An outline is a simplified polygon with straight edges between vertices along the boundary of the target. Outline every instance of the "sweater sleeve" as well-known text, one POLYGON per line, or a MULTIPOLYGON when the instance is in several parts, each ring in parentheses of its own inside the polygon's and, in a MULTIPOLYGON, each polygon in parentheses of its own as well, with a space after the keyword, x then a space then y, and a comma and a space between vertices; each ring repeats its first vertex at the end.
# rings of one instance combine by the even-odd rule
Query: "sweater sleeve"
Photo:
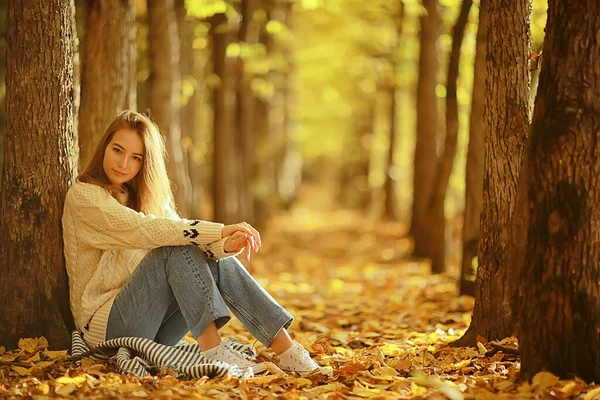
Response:
POLYGON ((164 246, 173 246, 193 244, 202 247, 220 241, 223 224, 199 220, 192 220, 162 217, 158 217, 137 212, 121 204, 103 189, 95 185, 77 182, 72 187, 67 194, 66 203, 71 207, 74 218, 85 228, 85 232, 80 232, 79 236, 90 246, 104 250, 117 249, 151 249, 164 246))

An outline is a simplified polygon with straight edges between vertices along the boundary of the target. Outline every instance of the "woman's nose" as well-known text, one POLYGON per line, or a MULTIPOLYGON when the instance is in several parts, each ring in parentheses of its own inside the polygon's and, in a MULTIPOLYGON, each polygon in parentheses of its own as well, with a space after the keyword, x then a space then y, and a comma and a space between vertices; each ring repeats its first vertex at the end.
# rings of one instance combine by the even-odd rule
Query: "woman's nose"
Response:
POLYGON ((118 162, 119 167, 125 169, 127 166, 127 157, 121 157, 119 160, 119 164, 118 162))

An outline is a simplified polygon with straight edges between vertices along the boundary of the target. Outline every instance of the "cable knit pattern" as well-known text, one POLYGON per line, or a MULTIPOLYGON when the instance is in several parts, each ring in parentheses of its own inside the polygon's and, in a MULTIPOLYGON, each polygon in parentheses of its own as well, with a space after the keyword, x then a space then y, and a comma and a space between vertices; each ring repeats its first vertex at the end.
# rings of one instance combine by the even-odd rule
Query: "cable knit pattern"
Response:
MULTIPOLYGON (((96 185, 77 182, 69 190, 66 197, 62 222, 66 263, 70 286, 70 303, 76 326, 80 329, 84 328, 101 307, 109 310, 116 295, 123 286, 149 250, 162 246, 197 245, 211 257, 221 259, 237 255, 224 252, 223 245, 228 238, 221 238, 222 224, 198 220, 188 220, 173 216, 172 218, 158 217, 137 212, 123 205, 102 188, 96 185)), ((105 332, 107 315, 94 324, 99 331, 105 332)))

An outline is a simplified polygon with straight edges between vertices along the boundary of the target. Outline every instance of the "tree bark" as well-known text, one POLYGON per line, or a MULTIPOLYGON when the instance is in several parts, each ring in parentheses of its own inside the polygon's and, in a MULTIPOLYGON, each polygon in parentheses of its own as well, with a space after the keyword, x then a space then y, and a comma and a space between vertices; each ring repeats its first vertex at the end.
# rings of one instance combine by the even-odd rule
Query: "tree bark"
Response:
MULTIPOLYGON (((246 69, 247 61, 241 54, 237 61, 237 103, 236 117, 237 125, 237 143, 240 156, 241 169, 239 194, 240 218, 254 224, 254 194, 252 190, 254 155, 256 99, 251 86, 253 74, 246 69)), ((242 18, 238 35, 238 40, 246 46, 253 46, 259 42, 260 22, 255 17, 255 12, 261 8, 261 0, 248 0, 241 3, 241 10, 242 18)))
POLYGON ((446 271, 445 251, 446 253, 445 232, 446 224, 444 206, 448 184, 455 157, 459 126, 458 119, 457 84, 459 73, 459 64, 462 44, 470 10, 472 5, 472 0, 463 0, 459 15, 453 30, 453 39, 448 68, 446 91, 446 133, 444 149, 439 161, 433 185, 428 207, 431 211, 429 227, 429 239, 432 262, 432 273, 440 273, 446 271))
POLYGON ((421 45, 419 61, 419 73, 417 89, 417 118, 416 127, 417 133, 414 160, 413 195, 412 215, 410 232, 415 241, 414 254, 418 256, 431 256, 431 249, 429 245, 429 201, 433 188, 432 184, 435 174, 436 163, 438 159, 436 141, 438 125, 437 96, 435 91, 437 83, 438 50, 437 43, 439 34, 440 20, 437 0, 422 0, 426 11, 421 17, 421 28, 420 37, 421 45))
POLYGON ((489 0, 488 54, 486 60, 486 88, 484 116, 486 138, 484 147, 483 210, 481 220, 481 233, 476 280, 475 304, 470 328, 455 345, 474 345, 477 336, 481 335, 489 340, 500 339, 515 333, 515 321, 510 307, 511 291, 515 283, 509 268, 510 219, 516 200, 518 176, 527 135, 530 126, 528 117, 529 75, 528 65, 530 41, 529 20, 532 6, 528 0, 509 2, 501 0, 489 0))
POLYGON ((79 134, 80 156, 80 168, 83 169, 91 158, 101 137, 118 112, 124 109, 136 110, 136 83, 135 0, 92 0, 87 4, 86 33, 86 41, 83 54, 81 77, 81 100, 79 124, 82 128, 79 134))
POLYGON ((224 14, 219 14, 211 17, 211 28, 210 35, 212 42, 213 70, 215 74, 219 79, 219 84, 215 86, 213 93, 214 131, 214 141, 213 160, 214 164, 213 179, 214 220, 225 223, 234 223, 239 222, 238 217, 239 213, 238 194, 239 187, 235 184, 235 180, 239 173, 237 166, 240 161, 236 151, 234 118, 236 107, 235 73, 232 59, 226 55, 227 46, 236 40, 236 32, 232 24, 224 14))
POLYGON ((600 232, 600 187, 597 181, 600 170, 600 161, 597 144, 600 138, 600 60, 589 55, 600 54, 598 35, 600 31, 600 17, 596 1, 565 2, 558 0, 550 0, 548 6, 548 18, 543 52, 544 58, 533 120, 531 142, 528 152, 530 179, 530 188, 523 188, 528 198, 529 212, 525 262, 518 279, 519 287, 517 310, 520 323, 519 336, 519 349, 522 361, 521 379, 528 379, 544 369, 564 378, 578 376, 589 382, 600 380, 600 285, 600 246, 598 239, 600 232))
POLYGON ((189 217, 191 209, 191 183, 181 144, 180 103, 181 84, 180 79, 180 46, 173 0, 147 0, 148 16, 148 40, 150 52, 150 76, 149 107, 151 111, 151 116, 162 132, 166 132, 166 146, 169 154, 167 168, 174 185, 174 192, 175 202, 179 212, 184 216, 189 217))
POLYGON ((397 110, 398 108, 396 75, 398 71, 398 51, 401 35, 402 37, 402 28, 404 17, 404 4, 401 0, 400 5, 400 9, 396 18, 396 44, 390 60, 392 65, 393 76, 393 80, 388 88, 390 100, 390 136, 388 154, 388 165, 384 187, 385 193, 384 216, 395 221, 397 214, 396 177, 394 172, 395 168, 395 155, 398 132, 397 110))
POLYGON ((465 179, 465 200, 464 223, 462 235, 462 253, 460 289, 460 295, 475 296, 475 272, 473 264, 478 254, 480 215, 481 216, 483 202, 484 144, 484 113, 486 68, 487 34, 489 21, 488 10, 488 0, 481 0, 479 7, 479 21, 476 42, 476 48, 473 83, 468 146, 465 179))
POLYGON ((70 342, 69 330, 74 328, 69 307, 68 283, 63 252, 61 219, 65 195, 74 178, 77 160, 72 157, 74 140, 73 121, 73 58, 74 52, 73 1, 57 0, 30 0, 7 2, 7 25, 6 128, 3 180, 0 202, 2 213, 0 220, 0 310, 0 343, 9 348, 14 348, 21 337, 45 336, 53 348, 66 348, 70 342))
POLYGON ((194 29, 199 25, 195 19, 186 19, 185 0, 175 0, 175 6, 181 51, 180 72, 182 87, 185 83, 185 89, 182 88, 182 96, 186 94, 185 101, 181 103, 180 114, 182 145, 184 163, 188 171, 191 185, 191 197, 190 218, 202 219, 202 207, 205 196, 205 190, 202 177, 202 165, 193 155, 197 125, 197 111, 200 98, 199 93, 201 86, 197 75, 198 65, 197 57, 194 53, 193 43, 195 38, 194 29))

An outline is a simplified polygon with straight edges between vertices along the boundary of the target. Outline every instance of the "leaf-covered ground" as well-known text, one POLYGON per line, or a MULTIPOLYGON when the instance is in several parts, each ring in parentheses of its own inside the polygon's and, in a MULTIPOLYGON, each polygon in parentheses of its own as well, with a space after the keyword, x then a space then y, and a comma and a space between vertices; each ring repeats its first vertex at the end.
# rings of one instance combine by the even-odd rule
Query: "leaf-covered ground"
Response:
MULTIPOLYGON (((247 266, 250 271, 296 318, 291 330, 292 336, 307 347, 316 359, 333 370, 332 376, 296 377, 277 370, 241 381, 233 378, 180 381, 169 371, 142 380, 116 373, 113 365, 99 364, 85 358, 79 367, 70 362, 66 353, 45 350, 45 339, 23 340, 19 351, 6 352, 0 347, 0 360, 4 362, 22 362, 24 366, 0 365, 0 398, 20 398, 24 396, 36 399, 67 396, 81 398, 222 398, 243 399, 280 397, 292 399, 328 398, 333 399, 433 398, 448 399, 579 398, 588 400, 600 397, 600 386, 588 385, 578 380, 561 380, 548 373, 538 374, 532 382, 518 383, 519 365, 518 356, 495 350, 491 344, 480 344, 478 348, 455 349, 447 346, 467 328, 473 303, 471 298, 456 296, 456 274, 430 276, 427 263, 409 259, 410 240, 403 237, 405 227, 392 223, 377 223, 359 214, 346 211, 316 213, 298 209, 274 220, 263 236, 263 247, 247 266)), ((255 344, 261 360, 276 362, 273 353, 251 338, 236 320, 223 329, 224 336, 255 344)), ((516 341, 508 338, 501 344, 515 349, 516 341)))

